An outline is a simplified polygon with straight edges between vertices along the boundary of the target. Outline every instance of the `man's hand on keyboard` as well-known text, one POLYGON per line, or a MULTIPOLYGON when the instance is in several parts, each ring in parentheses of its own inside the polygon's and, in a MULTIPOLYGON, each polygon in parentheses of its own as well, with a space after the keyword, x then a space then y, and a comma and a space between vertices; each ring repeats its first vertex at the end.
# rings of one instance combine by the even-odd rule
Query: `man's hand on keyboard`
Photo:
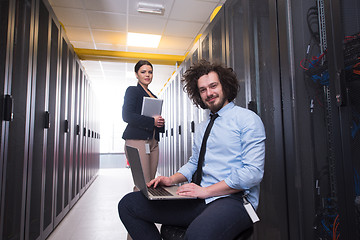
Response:
POLYGON ((159 185, 164 186, 169 186, 173 185, 172 180, 168 177, 162 176, 160 176, 156 178, 147 183, 148 188, 149 187, 153 186, 151 187, 155 188, 159 185))

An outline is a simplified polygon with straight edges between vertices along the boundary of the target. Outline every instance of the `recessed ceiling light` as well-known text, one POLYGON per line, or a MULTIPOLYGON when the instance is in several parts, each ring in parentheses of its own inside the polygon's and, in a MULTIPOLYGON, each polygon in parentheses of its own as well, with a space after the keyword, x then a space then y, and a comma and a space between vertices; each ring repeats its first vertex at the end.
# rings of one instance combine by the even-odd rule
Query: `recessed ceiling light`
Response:
POLYGON ((147 13, 158 14, 163 15, 165 10, 163 5, 159 4, 148 3, 144 2, 139 2, 138 5, 137 11, 143 13, 147 13))
POLYGON ((144 47, 153 48, 157 48, 159 44, 161 37, 160 35, 149 34, 145 34, 135 33, 128 32, 127 39, 127 45, 129 46, 144 47))

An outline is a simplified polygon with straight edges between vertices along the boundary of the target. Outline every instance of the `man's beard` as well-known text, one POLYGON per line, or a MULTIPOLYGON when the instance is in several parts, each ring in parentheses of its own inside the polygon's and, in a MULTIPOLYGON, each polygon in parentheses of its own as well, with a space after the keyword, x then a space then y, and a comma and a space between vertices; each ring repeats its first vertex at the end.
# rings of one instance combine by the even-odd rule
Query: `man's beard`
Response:
MULTIPOLYGON (((224 97, 219 99, 220 101, 216 104, 211 104, 207 102, 209 101, 206 101, 206 105, 210 111, 215 113, 219 111, 224 105, 226 101, 226 100, 224 97)), ((211 96, 207 99, 209 99, 213 98, 213 96, 211 96)), ((219 97, 218 95, 215 97, 219 97)))

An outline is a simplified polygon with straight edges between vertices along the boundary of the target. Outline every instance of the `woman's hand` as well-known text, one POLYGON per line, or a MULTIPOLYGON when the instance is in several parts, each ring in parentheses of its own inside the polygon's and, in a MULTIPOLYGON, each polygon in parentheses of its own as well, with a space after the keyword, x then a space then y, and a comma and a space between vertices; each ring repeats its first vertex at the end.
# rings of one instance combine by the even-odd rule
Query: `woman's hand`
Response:
POLYGON ((164 126, 165 122, 165 120, 166 119, 162 118, 162 116, 154 116, 154 123, 155 127, 156 127, 160 128, 164 126))
POLYGON ((210 197, 209 193, 207 190, 207 188, 199 186, 199 185, 193 183, 189 183, 183 185, 178 188, 176 193, 181 196, 185 196, 196 197, 202 199, 204 199, 210 197))

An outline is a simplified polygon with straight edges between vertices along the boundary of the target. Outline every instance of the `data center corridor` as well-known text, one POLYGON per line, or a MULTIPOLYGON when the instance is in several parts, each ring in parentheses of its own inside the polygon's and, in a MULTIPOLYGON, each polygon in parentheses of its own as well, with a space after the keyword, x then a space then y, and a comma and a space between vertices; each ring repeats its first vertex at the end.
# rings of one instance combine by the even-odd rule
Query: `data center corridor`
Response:
POLYGON ((127 233, 118 216, 117 209, 118 201, 127 193, 132 191, 133 183, 130 168, 106 168, 104 169, 100 169, 97 177, 93 183, 52 233, 47 239, 50 240, 108 240, 125 240, 127 236, 127 233))

